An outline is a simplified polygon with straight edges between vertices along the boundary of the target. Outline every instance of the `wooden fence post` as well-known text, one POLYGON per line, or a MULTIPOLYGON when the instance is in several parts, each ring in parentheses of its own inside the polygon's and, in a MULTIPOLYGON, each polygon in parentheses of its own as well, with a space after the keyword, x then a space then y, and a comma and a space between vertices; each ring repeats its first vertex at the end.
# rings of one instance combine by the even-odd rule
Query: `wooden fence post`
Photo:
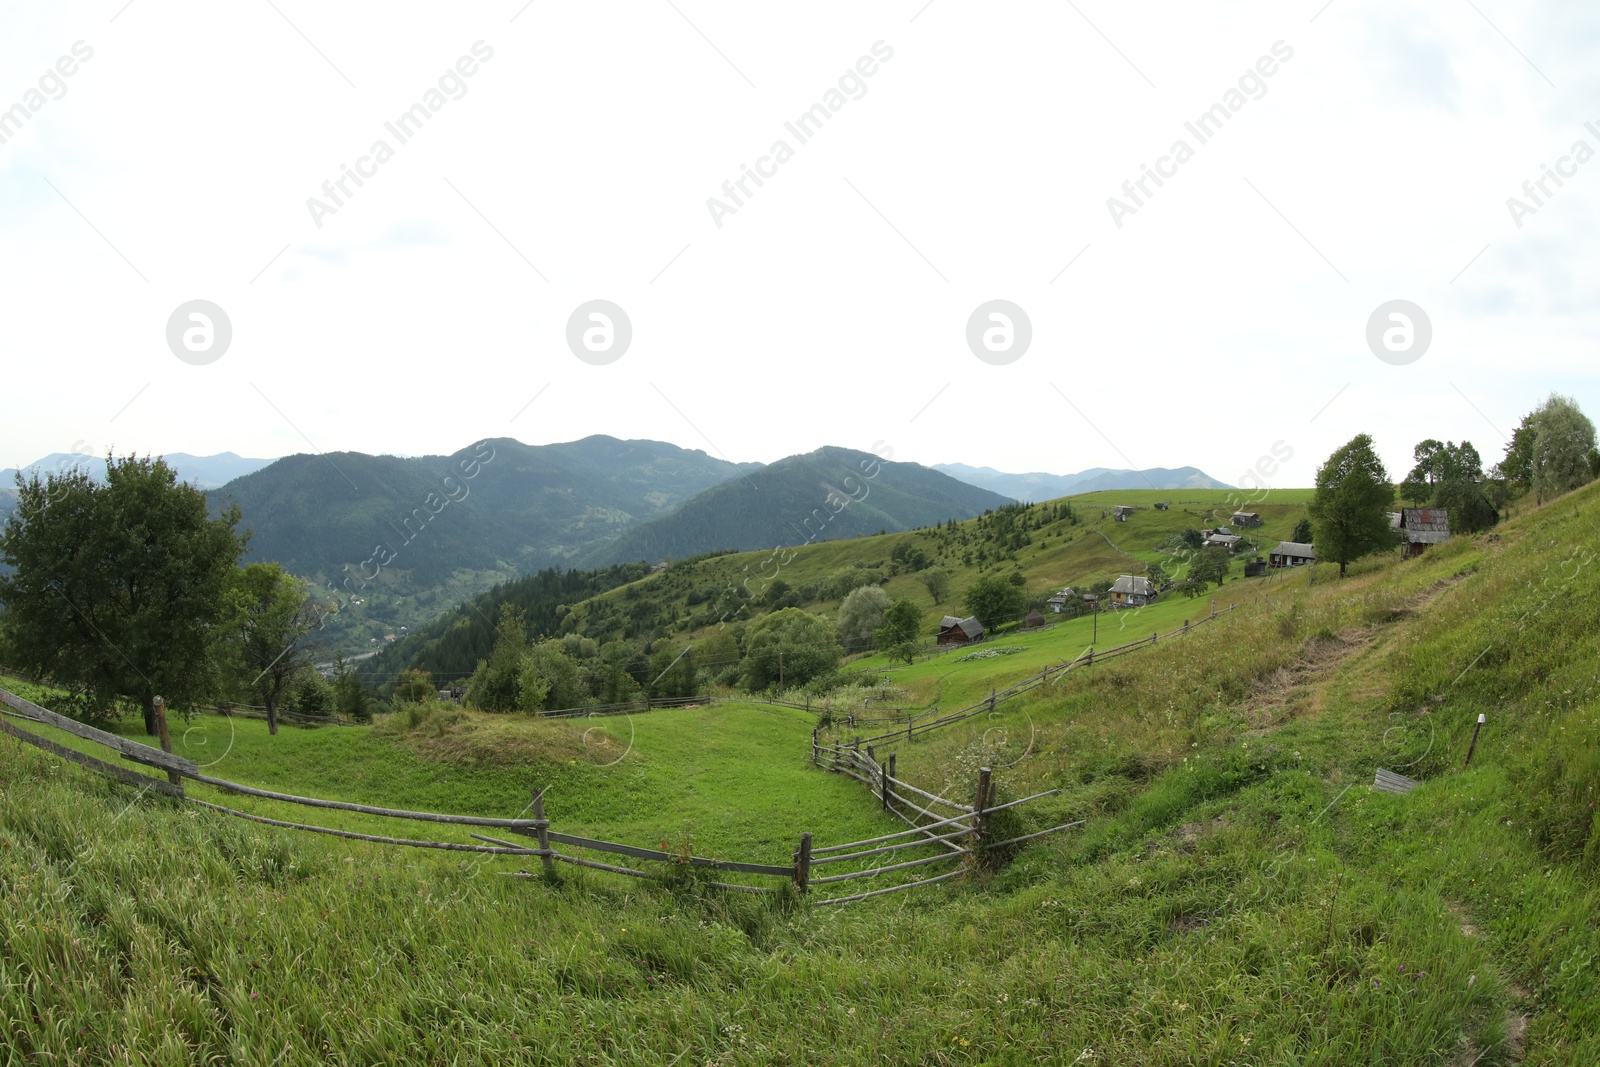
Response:
POLYGON ((549 854, 550 848, 548 829, 549 824, 545 814, 542 796, 543 791, 542 787, 534 790, 532 796, 532 805, 539 848, 545 854, 541 856, 544 871, 547 878, 553 876, 555 865, 553 857, 549 854))
POLYGON ((794 856, 794 878, 796 886, 801 893, 807 893, 809 889, 809 874, 811 862, 812 840, 812 833, 806 832, 801 835, 799 847, 794 856))
POLYGON ((991 695, 989 699, 989 709, 990 713, 994 713, 996 702, 996 691, 992 686, 991 691, 991 695))
POLYGON ((972 832, 970 838, 969 866, 975 870, 980 865, 980 855, 988 836, 988 818, 986 810, 989 805, 992 772, 990 767, 980 767, 977 790, 973 805, 974 815, 972 832))
POLYGON ((887 765, 879 765, 880 775, 880 799, 883 810, 887 811, 889 807, 888 796, 889 798, 889 771, 887 765))
POLYGON ((886 777, 883 784, 883 805, 885 810, 889 810, 889 799, 891 792, 890 780, 895 778, 896 754, 890 752, 886 772, 886 777))
POLYGON ((812 732, 811 741, 812 759, 814 764, 819 763, 818 728, 814 727, 812 732))
MULTIPOLYGON (((172 746, 165 713, 164 698, 158 695, 153 697, 153 714, 157 725, 160 744, 163 751, 167 753, 172 753, 172 746)), ((170 784, 182 791, 182 778, 177 771, 167 771, 170 784)))

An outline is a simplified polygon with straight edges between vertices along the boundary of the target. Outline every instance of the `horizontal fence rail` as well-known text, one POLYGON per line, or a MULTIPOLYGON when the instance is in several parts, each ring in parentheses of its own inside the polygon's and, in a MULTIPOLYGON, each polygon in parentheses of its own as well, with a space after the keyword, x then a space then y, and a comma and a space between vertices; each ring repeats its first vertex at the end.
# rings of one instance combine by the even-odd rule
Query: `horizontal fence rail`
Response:
MULTIPOLYGON (((542 789, 532 795, 533 818, 501 818, 411 810, 305 796, 251 786, 203 773, 193 762, 167 751, 82 724, 0 689, 0 708, 10 719, 56 729, 116 752, 122 758, 168 773, 172 780, 111 763, 37 734, 0 716, 0 732, 95 772, 225 816, 272 827, 382 845, 539 859, 547 876, 558 863, 632 877, 660 879, 677 867, 779 880, 808 895, 813 887, 884 877, 958 860, 959 869, 870 891, 812 901, 819 905, 836 905, 938 883, 965 873, 987 844, 982 835, 986 812, 946 799, 901 781, 867 754, 842 749, 840 767, 872 787, 886 809, 913 827, 907 831, 817 848, 818 859, 812 860, 812 834, 802 834, 790 864, 748 862, 684 854, 557 832, 545 816, 542 789), (506 833, 532 839, 524 846, 476 831, 468 834, 477 844, 358 832, 243 811, 186 793, 182 781, 272 802, 367 816, 506 833), (563 849, 601 853, 660 865, 653 871, 589 858, 563 849), (810 872, 812 865, 878 864, 814 878, 810 872), (900 859, 896 855, 913 848, 938 849, 934 854, 900 859), (934 815, 933 808, 947 808, 955 814, 934 815), (907 797, 923 799, 927 808, 907 797)), ((781 886, 705 881, 699 884, 732 892, 775 893, 781 886)), ((513 877, 540 877, 538 871, 503 871, 513 877)))

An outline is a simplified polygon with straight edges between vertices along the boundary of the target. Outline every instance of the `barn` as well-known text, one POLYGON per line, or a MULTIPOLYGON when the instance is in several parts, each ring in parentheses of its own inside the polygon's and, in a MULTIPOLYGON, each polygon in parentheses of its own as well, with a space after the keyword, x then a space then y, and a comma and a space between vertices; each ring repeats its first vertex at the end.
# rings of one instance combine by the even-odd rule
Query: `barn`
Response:
POLYGON ((1450 537, 1448 509, 1434 508, 1407 508, 1402 511, 1399 525, 1405 556, 1409 558, 1420 555, 1428 545, 1445 543, 1450 537))
POLYGON ((947 615, 941 621, 940 628, 936 641, 937 646, 951 646, 969 644, 982 639, 985 631, 981 623, 973 615, 963 619, 947 615))

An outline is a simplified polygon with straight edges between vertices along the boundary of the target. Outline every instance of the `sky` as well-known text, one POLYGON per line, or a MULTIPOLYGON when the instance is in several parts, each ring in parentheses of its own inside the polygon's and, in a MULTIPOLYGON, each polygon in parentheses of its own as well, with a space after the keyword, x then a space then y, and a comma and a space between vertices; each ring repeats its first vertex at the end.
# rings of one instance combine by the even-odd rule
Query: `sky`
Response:
POLYGON ((923 463, 958 462, 1016 472, 1194 465, 1229 483, 1305 486, 1333 448, 1366 431, 1397 480, 1420 439, 1469 439, 1492 461, 1521 417, 1556 390, 1598 415, 1600 139, 1600 8, 1548 0, 970 3, 944 0, 785 6, 662 0, 583 5, 521 0, 473 4, 111 1, 8 9, 0 18, 0 468, 57 453, 449 453, 489 436, 542 444, 600 434, 667 441, 738 461, 766 461, 832 444, 923 463))

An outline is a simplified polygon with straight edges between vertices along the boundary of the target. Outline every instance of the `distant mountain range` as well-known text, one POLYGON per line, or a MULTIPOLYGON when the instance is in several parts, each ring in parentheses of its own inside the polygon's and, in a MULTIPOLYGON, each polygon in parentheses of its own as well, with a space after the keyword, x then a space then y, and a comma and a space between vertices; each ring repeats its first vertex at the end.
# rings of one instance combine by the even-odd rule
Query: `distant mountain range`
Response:
POLYGON ((835 447, 825 447, 803 455, 792 456, 706 490, 666 516, 641 525, 586 555, 587 566, 685 557, 716 549, 754 550, 905 530, 940 523, 949 518, 967 519, 1010 502, 1006 497, 914 463, 884 461, 872 454, 835 447))
POLYGON ((594 436, 574 442, 531 447, 509 438, 488 439, 449 456, 397 457, 348 452, 289 456, 208 494, 214 507, 236 502, 252 535, 247 556, 278 561, 295 573, 341 580, 354 572, 369 580, 380 571, 406 574, 415 586, 439 586, 459 571, 533 572, 549 566, 573 566, 579 556, 633 526, 665 514, 702 491, 760 465, 739 465, 669 444, 594 436))
MULTIPOLYGON (((213 489, 276 462, 272 459, 242 458, 231 451, 209 456, 196 456, 184 453, 171 453, 163 457, 168 466, 175 470, 179 480, 197 485, 200 489, 213 489)), ((103 481, 105 476, 105 458, 86 454, 54 453, 19 469, 25 478, 34 473, 42 475, 60 472, 76 466, 84 469, 96 480, 103 481)), ((19 468, 0 469, 0 488, 12 489, 19 468)))
POLYGON ((1123 489, 1153 489, 1160 490, 1194 488, 1227 489, 1232 486, 1214 479, 1193 466, 1139 470, 1092 468, 1075 474, 1059 475, 1044 473, 1009 474, 986 467, 977 468, 958 464, 935 464, 932 468, 960 481, 1024 502, 1038 502, 1081 493, 1123 489))

